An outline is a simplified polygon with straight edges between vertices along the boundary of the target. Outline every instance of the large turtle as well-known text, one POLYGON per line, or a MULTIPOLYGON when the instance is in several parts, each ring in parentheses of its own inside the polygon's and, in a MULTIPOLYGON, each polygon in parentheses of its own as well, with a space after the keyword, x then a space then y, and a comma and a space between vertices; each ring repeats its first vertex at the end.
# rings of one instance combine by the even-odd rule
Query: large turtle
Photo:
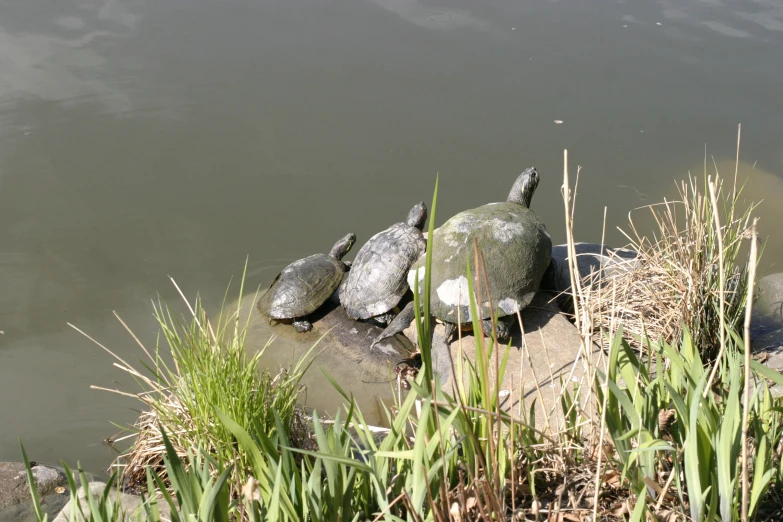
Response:
MULTIPOLYGON (((472 321, 470 308, 466 267, 469 262, 474 277, 477 272, 474 262, 474 239, 484 257, 488 287, 484 286, 482 276, 480 317, 484 334, 491 337, 492 325, 487 289, 491 298, 492 308, 499 318, 511 315, 523 309, 531 301, 550 262, 552 246, 550 237, 542 221, 529 207, 533 195, 539 181, 539 176, 535 168, 528 168, 517 178, 505 202, 488 204, 456 214, 433 233, 432 244, 428 246, 432 251, 432 263, 430 309, 432 314, 447 325, 447 340, 458 323, 466 324, 472 321)), ((403 330, 409 325, 414 315, 412 304, 409 304, 375 341, 379 341, 403 330)), ((421 258, 412 265, 408 275, 408 283, 413 289, 418 268, 419 292, 423 291, 425 259, 421 258)), ((508 338, 510 327, 506 321, 498 321, 497 334, 500 339, 508 338)))
POLYGON ((356 239, 354 233, 350 233, 336 242, 328 255, 320 253, 298 260, 288 265, 276 278, 265 293, 259 300, 257 306, 260 312, 274 320, 293 320, 293 325, 297 332, 306 332, 312 329, 312 324, 307 320, 307 316, 316 310, 333 294, 340 284, 347 266, 340 260, 350 250, 356 239))
POLYGON ((427 217, 427 208, 423 202, 419 202, 409 211, 406 221, 395 224, 371 237, 359 251, 347 275, 344 285, 340 288, 339 295, 341 303, 350 317, 362 320, 373 318, 384 324, 388 323, 394 314, 389 312, 395 308, 409 288, 406 278, 410 267, 425 251, 426 245, 422 230, 427 217))

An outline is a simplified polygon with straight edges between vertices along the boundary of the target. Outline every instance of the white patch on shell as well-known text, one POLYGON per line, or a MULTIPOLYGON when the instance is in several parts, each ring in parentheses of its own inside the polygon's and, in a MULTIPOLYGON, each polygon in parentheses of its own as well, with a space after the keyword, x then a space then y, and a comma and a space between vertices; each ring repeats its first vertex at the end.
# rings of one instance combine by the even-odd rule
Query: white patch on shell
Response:
POLYGON ((296 268, 306 263, 307 259, 301 259, 292 263, 285 269, 283 273, 288 273, 292 272, 296 268))
MULTIPOLYGON (((416 270, 409 270, 408 274, 407 279, 409 287, 413 290, 414 286, 415 286, 416 270)), ((425 276, 426 268, 424 267, 419 267, 418 270, 419 290, 421 290, 425 276)))
POLYGON ((465 276, 460 276, 459 278, 446 280, 436 289, 438 297, 443 303, 449 306, 469 306, 469 298, 468 283, 465 276))
POLYGON ((503 221, 498 219, 494 219, 492 225, 493 235, 496 240, 505 243, 512 241, 516 237, 524 233, 524 228, 522 224, 503 221))
POLYGON ((498 306, 504 313, 509 315, 514 314, 519 310, 519 306, 517 301, 509 297, 501 300, 498 302, 498 306))
POLYGON ((372 317, 385 313, 389 311, 389 307, 385 301, 379 301, 369 305, 365 308, 370 314, 371 318, 372 317))

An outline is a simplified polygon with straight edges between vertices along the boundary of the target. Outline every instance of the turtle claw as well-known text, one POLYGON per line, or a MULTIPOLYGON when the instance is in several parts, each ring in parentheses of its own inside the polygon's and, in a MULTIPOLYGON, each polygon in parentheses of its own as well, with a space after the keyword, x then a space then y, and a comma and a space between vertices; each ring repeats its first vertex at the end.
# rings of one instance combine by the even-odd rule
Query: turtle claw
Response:
MULTIPOLYGON (((502 320, 497 320, 496 325, 496 332, 498 341, 503 341, 507 339, 510 335, 510 329, 509 324, 502 320)), ((488 319, 482 321, 482 328, 484 336, 491 339, 493 335, 492 321, 488 319)))
POLYGON ((299 333, 303 333, 308 332, 312 330, 312 322, 305 320, 297 320, 293 322, 294 329, 299 333))

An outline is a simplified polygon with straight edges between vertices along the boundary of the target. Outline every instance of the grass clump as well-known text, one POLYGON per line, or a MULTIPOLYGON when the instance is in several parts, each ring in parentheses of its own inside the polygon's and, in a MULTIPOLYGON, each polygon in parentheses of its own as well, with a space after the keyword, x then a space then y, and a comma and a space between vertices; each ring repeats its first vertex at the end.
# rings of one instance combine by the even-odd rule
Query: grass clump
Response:
MULTIPOLYGON (((236 451, 235 440, 230 430, 217 420, 216 411, 222 411, 245 429, 253 425, 267 432, 275 431, 279 423, 289 428, 298 420, 297 403, 301 380, 307 368, 304 357, 292 370, 284 369, 273 376, 268 369, 259 369, 259 361, 268 345, 252 356, 245 352, 244 345, 252 311, 243 320, 240 305, 231 313, 225 313, 223 307, 213 328, 199 296, 192 307, 183 296, 191 316, 189 321, 175 319, 168 306, 160 302, 154 305, 154 312, 166 346, 164 355, 159 341, 151 353, 121 320, 148 358, 142 370, 138 370, 109 351, 117 360, 116 366, 133 376, 143 390, 133 395, 142 402, 144 409, 131 431, 134 442, 130 450, 118 457, 112 467, 119 469, 122 484, 129 489, 146 484, 148 467, 168 482, 168 472, 163 460, 166 450, 161 425, 167 430, 171 446, 178 457, 185 458, 192 449, 200 447, 216 461, 233 464, 240 470, 249 467, 248 454, 236 451)), ((237 484, 233 496, 238 496, 240 488, 237 484)), ((307 436, 298 431, 296 436, 307 436)))
POLYGON ((730 348, 725 355, 725 373, 721 374, 710 394, 703 393, 708 384, 709 372, 689 331, 685 328, 680 343, 642 341, 651 357, 647 364, 640 360, 620 330, 613 339, 606 373, 599 370, 599 402, 605 405, 606 426, 615 450, 607 468, 616 470, 642 513, 647 512, 666 519, 679 520, 688 515, 691 520, 740 520, 741 458, 743 415, 747 415, 749 430, 750 495, 748 517, 752 518, 775 477, 779 477, 779 457, 770 449, 780 441, 783 431, 780 401, 773 398, 766 381, 768 376, 783 385, 783 376, 755 362, 751 364, 750 402, 742 408, 743 380, 740 353, 744 352, 743 340, 730 330, 730 348))
POLYGON ((718 173, 711 180, 705 173, 701 186, 693 176, 678 185, 679 200, 642 207, 651 213, 657 228, 652 238, 640 234, 631 218, 630 231, 625 234, 630 241, 629 248, 639 253, 636 261, 614 271, 608 276, 599 273, 587 276, 584 286, 583 305, 594 320, 595 341, 602 342, 605 338, 601 332, 614 331, 620 324, 630 336, 631 342, 640 348, 639 340, 646 336, 675 343, 681 338, 683 327, 687 327, 703 354, 709 358, 715 358, 721 346, 722 330, 741 330, 745 311, 749 265, 741 258, 746 251, 754 205, 742 208, 740 201, 742 187, 726 190, 718 173))

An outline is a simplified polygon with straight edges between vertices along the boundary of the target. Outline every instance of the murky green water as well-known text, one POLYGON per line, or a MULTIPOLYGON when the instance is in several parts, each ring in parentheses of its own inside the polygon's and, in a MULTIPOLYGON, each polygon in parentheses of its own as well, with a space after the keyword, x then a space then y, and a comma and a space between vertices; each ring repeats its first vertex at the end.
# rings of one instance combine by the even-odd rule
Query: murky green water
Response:
MULTIPOLYGON (((563 239, 560 194, 563 149, 583 168, 578 198, 578 238, 599 241, 604 207, 608 206, 608 241, 623 242, 614 225, 625 223, 627 210, 674 194, 673 180, 702 167, 705 145, 721 166, 734 157, 737 123, 743 123, 742 159, 757 166, 752 192, 766 198, 762 233, 773 237, 764 254, 770 264, 783 254, 776 230, 783 215, 783 153, 780 90, 783 83, 783 0, 553 2, 408 0, 168 0, 161 2, 138 0, 28 0, 0 4, 0 460, 19 460, 18 436, 37 461, 81 460, 87 469, 104 469, 113 455, 100 441, 117 430, 108 422, 129 423, 136 417, 134 401, 89 388, 90 384, 133 391, 134 381, 113 366, 110 357, 65 324, 69 321, 132 362, 141 353, 111 313, 115 309, 146 342, 154 343, 156 328, 150 306, 157 293, 172 303, 177 296, 166 275, 172 275, 191 298, 199 290, 210 306, 219 304, 228 281, 249 257, 249 285, 266 285, 282 266, 297 258, 328 249, 337 238, 352 230, 363 240, 403 217, 414 202, 431 198, 436 173, 441 173, 438 222, 462 209, 503 198, 520 170, 534 164, 543 176, 534 204, 558 243, 563 239)), ((311 391, 308 400, 323 408, 329 396, 311 391)))

